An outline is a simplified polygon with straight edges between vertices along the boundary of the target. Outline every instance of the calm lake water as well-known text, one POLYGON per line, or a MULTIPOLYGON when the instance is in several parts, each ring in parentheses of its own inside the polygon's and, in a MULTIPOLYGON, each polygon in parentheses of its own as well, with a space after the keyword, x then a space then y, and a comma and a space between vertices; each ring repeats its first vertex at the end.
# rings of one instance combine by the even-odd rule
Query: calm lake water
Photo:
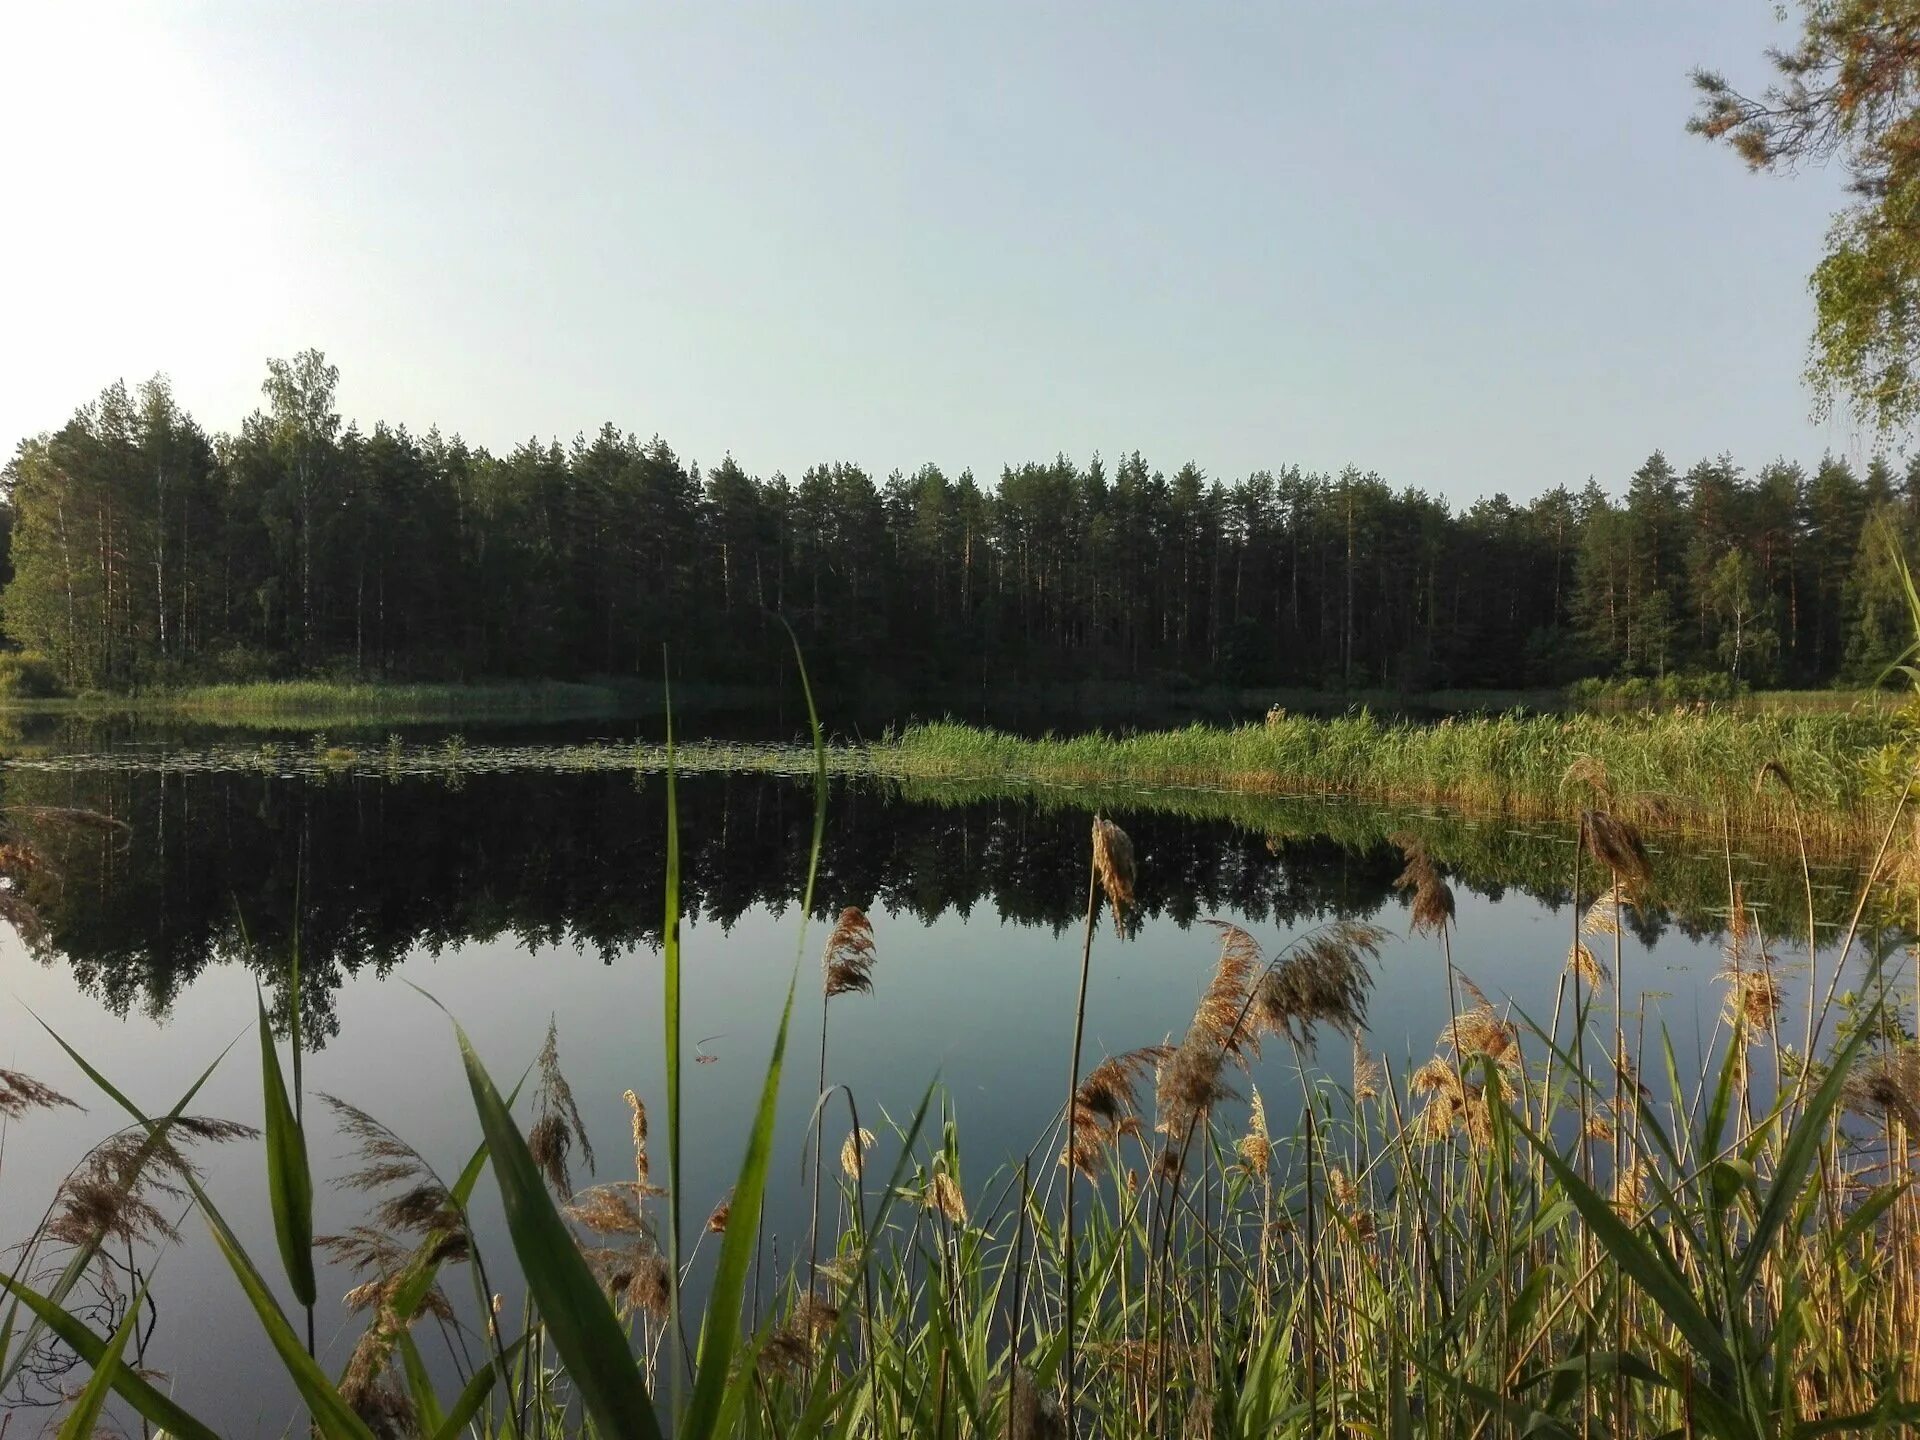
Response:
MULTIPOLYGON (((193 1109, 259 1123, 256 985, 284 1018, 283 965, 298 920, 311 1055, 305 1083, 374 1112, 451 1176, 479 1137, 450 1026, 424 990, 462 1021, 504 1088, 534 1059, 550 1018, 606 1179, 630 1175, 624 1090, 635 1089, 664 1126, 660 998, 665 818, 663 777, 627 773, 285 778, 262 772, 160 773, 126 769, 5 772, 7 806, 86 808, 124 823, 109 832, 36 808, 14 809, 14 828, 41 866, 19 883, 24 923, 0 937, 0 1062, 60 1087, 89 1109, 31 1116, 9 1127, 0 1164, 0 1244, 30 1232, 63 1176, 119 1119, 32 1017, 54 1028, 153 1113, 168 1108, 222 1049, 235 1043, 193 1109)), ((702 1216, 730 1187, 788 983, 798 962, 799 993, 765 1230, 785 1263, 806 1228, 800 1145, 818 1066, 819 949, 840 906, 867 909, 878 949, 873 992, 834 1001, 828 1067, 874 1130, 907 1118, 935 1081, 963 1140, 967 1189, 979 1196, 1035 1143, 1060 1105, 1086 895, 1088 810, 1061 794, 892 793, 868 782, 834 784, 811 925, 799 914, 814 800, 806 783, 761 775, 698 775, 681 781, 687 1032, 714 1060, 685 1066, 689 1216, 702 1216)), ((1181 1032, 1218 953, 1208 916, 1242 924, 1270 951, 1332 918, 1368 919, 1392 932, 1377 970, 1368 1043, 1399 1075, 1431 1054, 1446 1013, 1446 978, 1435 938, 1409 935, 1391 830, 1420 826, 1457 890, 1456 963, 1485 991, 1545 1020, 1571 939, 1568 836, 1314 802, 1265 804, 1188 792, 1118 807, 1139 856, 1142 922, 1121 940, 1103 918, 1093 948, 1087 1062, 1181 1032)), ((285 1433, 295 1412, 288 1388, 197 1219, 154 1270, 160 1320, 147 1356, 187 1407, 236 1435, 285 1433)), ((1648 1035, 1667 1026, 1686 1070, 1715 1025, 1727 858, 1668 846, 1656 855, 1662 897, 1625 938, 1628 990, 1647 993, 1648 1035)), ((211 1190, 262 1267, 278 1277, 257 1142, 204 1152, 211 1190)), ((1731 863, 1768 929, 1804 928, 1796 874, 1740 854, 1731 863)), ((360 1331, 334 1300, 355 1279, 331 1266, 322 1276, 321 1346, 337 1371, 360 1331)), ((1252 1071, 1278 1127, 1296 1113, 1291 1062, 1275 1050, 1252 1071)), ((1814 877, 1822 932, 1845 919, 1852 874, 1825 868, 1814 877)), ((346 1170, 348 1144, 315 1106, 311 1142, 322 1177, 346 1170)), ((361 1219, 363 1196, 322 1187, 317 1227, 339 1231, 361 1219)), ((485 1180, 476 1214, 511 1299, 496 1191, 485 1180)), ((1351 1073, 1345 1041, 1328 1038, 1319 1063, 1336 1083, 1351 1073)), ((1784 935, 1774 945, 1786 973, 1804 972, 1806 940, 1784 935)), ((826 1115, 830 1156, 849 1128, 839 1102, 826 1115)), ((8 1434, 34 1432, 47 1415, 21 1410, 8 1434)), ((872 1163, 884 1173, 896 1150, 884 1139, 872 1163)), ((47 1399, 44 1382, 3 1399, 47 1399)))

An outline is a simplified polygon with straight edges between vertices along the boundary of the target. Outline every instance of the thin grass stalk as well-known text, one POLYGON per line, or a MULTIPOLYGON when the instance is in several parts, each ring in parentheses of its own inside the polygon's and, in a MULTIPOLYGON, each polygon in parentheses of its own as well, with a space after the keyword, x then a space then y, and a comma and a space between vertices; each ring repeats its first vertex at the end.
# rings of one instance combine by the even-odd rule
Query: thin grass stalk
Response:
MULTIPOLYGON (((1076 1184, 1073 1167, 1069 1164, 1064 1182, 1064 1218, 1062 1238, 1063 1269, 1062 1274, 1065 1326, 1062 1370, 1066 1394, 1065 1423, 1067 1440, 1073 1440, 1077 1433, 1076 1354, 1076 1297, 1074 1207, 1076 1184)), ((1065 1116, 1065 1134, 1070 1145, 1076 1111, 1091 955, 1099 898, 1099 865, 1096 853, 1090 859, 1082 960, 1075 1011, 1065 1116)))

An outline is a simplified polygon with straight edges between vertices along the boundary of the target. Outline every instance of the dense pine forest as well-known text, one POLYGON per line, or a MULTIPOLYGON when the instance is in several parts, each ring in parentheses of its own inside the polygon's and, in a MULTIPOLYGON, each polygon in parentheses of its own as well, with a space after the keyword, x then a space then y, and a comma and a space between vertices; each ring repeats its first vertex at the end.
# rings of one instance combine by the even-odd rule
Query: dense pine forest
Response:
POLYGON ((877 479, 852 462, 823 462, 797 477, 750 475, 729 455, 706 467, 612 425, 566 444, 531 440, 500 456, 434 430, 343 426, 336 409, 337 370, 314 351, 268 365, 263 406, 231 434, 210 435, 176 404, 164 379, 109 387, 58 430, 24 442, 4 469, 8 550, 0 617, 11 643, 44 656, 57 683, 75 691, 299 674, 427 678, 658 674, 665 644, 677 678, 743 681, 780 673, 777 614, 791 620, 819 671, 930 686, 1045 677, 1413 690, 1560 685, 1582 677, 1714 672, 1754 685, 1872 681, 1901 646, 1902 609, 1890 542, 1920 531, 1920 464, 1773 461, 1748 471, 1723 454, 1680 470, 1657 450, 1631 475, 1556 486, 1523 503, 1498 494, 1465 508, 1354 468, 1330 475, 1290 467, 1222 480, 1187 462, 1168 475, 1137 454, 1009 465, 992 484, 930 464, 877 479))

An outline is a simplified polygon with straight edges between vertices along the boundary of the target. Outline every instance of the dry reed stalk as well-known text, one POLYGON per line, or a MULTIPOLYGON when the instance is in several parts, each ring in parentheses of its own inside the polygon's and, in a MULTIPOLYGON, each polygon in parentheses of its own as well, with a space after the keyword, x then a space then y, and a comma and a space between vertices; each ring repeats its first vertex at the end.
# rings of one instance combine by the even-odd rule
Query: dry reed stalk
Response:
MULTIPOLYGON (((864 911, 855 905, 844 908, 826 942, 822 953, 823 991, 816 1104, 827 1092, 827 1065, 829 1010, 834 997, 851 993, 871 993, 873 967, 877 957, 873 928, 864 911)), ((813 1160, 811 1180, 808 1259, 809 1265, 808 1284, 810 1289, 817 1284, 818 1221, 822 1171, 820 1136, 817 1127, 813 1134, 813 1160)), ((823 1117, 816 1111, 816 1128, 823 1117)))
MULTIPOLYGON (((1130 839, 1120 827, 1096 812, 1091 821, 1089 878, 1085 931, 1072 1038, 1065 1115, 1069 1152, 1073 1144, 1073 1124, 1078 1098, 1091 954, 1099 896, 1103 890, 1114 915, 1116 937, 1124 937, 1126 912, 1134 903, 1136 876, 1134 854, 1130 839)), ((1075 1305, 1076 1295, 1074 1206, 1076 1185, 1071 1165, 1066 1174, 1062 1236, 1062 1267, 1065 1325, 1062 1368, 1065 1397, 1065 1428, 1069 1440, 1076 1435, 1075 1334, 1075 1305)))

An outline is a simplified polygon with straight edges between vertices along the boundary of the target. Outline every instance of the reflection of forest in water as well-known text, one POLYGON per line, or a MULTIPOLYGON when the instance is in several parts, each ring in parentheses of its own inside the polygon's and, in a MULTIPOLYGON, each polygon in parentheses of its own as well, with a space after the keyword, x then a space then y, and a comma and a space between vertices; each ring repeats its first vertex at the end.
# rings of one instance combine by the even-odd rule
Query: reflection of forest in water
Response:
MULTIPOLYGON (((284 963, 298 895, 305 991, 317 1033, 331 1033, 331 991, 362 968, 379 973, 417 948, 435 952, 506 936, 530 947, 569 945, 611 960, 636 945, 658 946, 663 912, 665 787, 659 775, 507 773, 447 780, 284 780, 257 774, 15 773, 5 783, 15 836, 39 859, 17 879, 39 932, 28 937, 37 957, 70 964, 81 986, 115 1011, 167 1012, 177 992, 209 963, 242 960, 269 974, 284 963), (86 807, 125 822, 125 831, 78 826, 34 813, 33 807, 86 807)), ((1340 916, 1398 918, 1400 857, 1388 836, 1415 829, 1458 885, 1495 899, 1511 886, 1558 908, 1570 895, 1572 847, 1566 834, 1325 804, 1186 796, 1134 797, 1114 812, 1135 839, 1143 911, 1184 925, 1212 913, 1283 926, 1340 916)), ((1086 887, 1087 811, 1067 797, 903 797, 873 783, 835 783, 817 891, 823 915, 849 904, 932 921, 988 904, 1005 921, 1063 929, 1082 915, 1086 887)), ((786 909, 803 888, 814 804, 808 784, 748 774, 681 779, 682 900, 690 920, 728 926, 752 906, 786 909)), ((1676 924, 1694 936, 1717 933, 1727 912, 1727 860, 1718 850, 1656 847, 1657 901, 1634 921, 1645 940, 1676 924)), ((1804 899, 1797 868, 1734 857, 1735 871, 1767 928, 1804 933, 1804 899)), ((1845 923, 1853 899, 1850 875, 1815 873, 1820 924, 1845 923)))

